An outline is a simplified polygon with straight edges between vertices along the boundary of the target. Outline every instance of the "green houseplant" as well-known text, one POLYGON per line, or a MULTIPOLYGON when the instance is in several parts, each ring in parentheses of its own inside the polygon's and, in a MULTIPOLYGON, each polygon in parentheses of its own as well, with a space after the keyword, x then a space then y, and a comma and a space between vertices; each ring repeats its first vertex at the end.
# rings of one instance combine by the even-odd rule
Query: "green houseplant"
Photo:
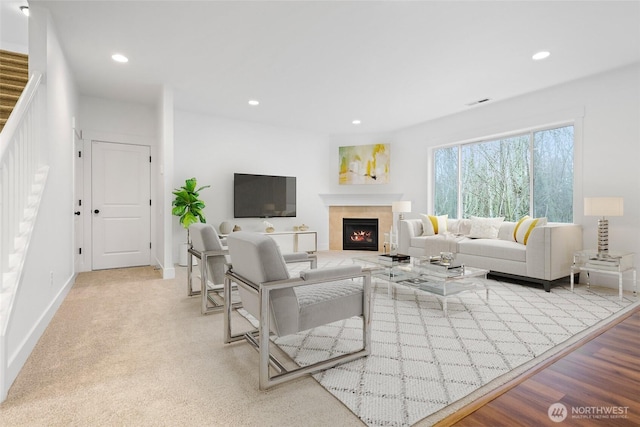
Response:
POLYGON ((210 187, 209 184, 196 189, 197 185, 196 177, 185 180, 185 185, 172 191, 175 197, 172 203, 173 208, 171 213, 175 216, 178 216, 181 224, 187 231, 187 245, 190 241, 189 230, 189 226, 194 223, 199 222, 206 223, 206 219, 203 213, 206 204, 199 197, 199 192, 203 189, 210 187))

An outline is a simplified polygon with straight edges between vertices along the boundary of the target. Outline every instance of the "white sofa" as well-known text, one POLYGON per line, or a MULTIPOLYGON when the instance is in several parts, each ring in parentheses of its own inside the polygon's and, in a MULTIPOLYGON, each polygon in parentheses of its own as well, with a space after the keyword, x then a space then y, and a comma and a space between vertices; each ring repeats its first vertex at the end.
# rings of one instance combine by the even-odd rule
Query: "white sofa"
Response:
POLYGON ((528 236, 527 245, 515 241, 513 236, 516 223, 505 221, 500 225, 497 238, 470 238, 471 219, 457 220, 447 219, 447 232, 423 237, 423 219, 406 219, 400 221, 398 253, 414 256, 429 256, 438 255, 442 252, 454 252, 457 261, 465 265, 489 270, 492 275, 542 284, 545 290, 550 293, 552 281, 569 276, 574 251, 582 249, 582 229, 580 225, 563 223, 550 223, 533 228, 528 236))

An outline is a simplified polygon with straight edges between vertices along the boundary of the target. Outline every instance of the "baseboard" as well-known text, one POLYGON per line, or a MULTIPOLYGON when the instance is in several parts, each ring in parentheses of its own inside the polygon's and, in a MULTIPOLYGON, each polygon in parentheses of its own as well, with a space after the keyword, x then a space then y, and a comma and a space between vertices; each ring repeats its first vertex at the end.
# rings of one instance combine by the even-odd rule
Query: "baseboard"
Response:
POLYGON ((162 271, 162 278, 165 279, 171 279, 175 278, 176 272, 175 268, 174 266, 168 267, 164 266, 160 259, 157 258, 159 257, 155 257, 155 263, 156 269, 158 269, 162 271))
MULTIPOLYGON (((10 355, 2 353, 7 356, 4 374, 0 392, 0 403, 6 399, 9 390, 22 368, 57 311, 75 282, 76 274, 73 274, 68 280, 51 302, 16 350, 10 355)), ((5 346, 4 336, 2 342, 0 346, 5 346)), ((3 348, 0 351, 7 351, 7 349, 3 348)))

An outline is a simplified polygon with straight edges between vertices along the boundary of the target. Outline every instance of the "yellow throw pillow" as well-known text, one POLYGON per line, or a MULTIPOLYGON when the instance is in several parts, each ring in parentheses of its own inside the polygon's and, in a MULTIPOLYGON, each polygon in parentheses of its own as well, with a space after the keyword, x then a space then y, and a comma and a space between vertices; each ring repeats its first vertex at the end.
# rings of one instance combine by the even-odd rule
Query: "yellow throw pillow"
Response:
POLYGON ((537 218, 532 218, 528 216, 523 216, 517 223, 514 229, 514 240, 519 243, 526 245, 528 241, 530 234, 535 227, 545 225, 547 224, 547 217, 537 218))
POLYGON ((423 236, 430 236, 438 234, 443 234, 447 232, 447 225, 448 215, 435 216, 431 215, 421 214, 421 216, 423 227, 423 236))

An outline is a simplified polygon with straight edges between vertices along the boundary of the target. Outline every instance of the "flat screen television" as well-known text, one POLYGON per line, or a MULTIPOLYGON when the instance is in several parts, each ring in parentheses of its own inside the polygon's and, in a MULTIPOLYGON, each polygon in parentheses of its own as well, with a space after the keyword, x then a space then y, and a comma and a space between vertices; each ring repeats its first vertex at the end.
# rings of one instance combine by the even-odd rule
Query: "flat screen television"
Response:
POLYGON ((296 217, 296 177, 262 175, 234 173, 234 218, 241 218, 296 217))

